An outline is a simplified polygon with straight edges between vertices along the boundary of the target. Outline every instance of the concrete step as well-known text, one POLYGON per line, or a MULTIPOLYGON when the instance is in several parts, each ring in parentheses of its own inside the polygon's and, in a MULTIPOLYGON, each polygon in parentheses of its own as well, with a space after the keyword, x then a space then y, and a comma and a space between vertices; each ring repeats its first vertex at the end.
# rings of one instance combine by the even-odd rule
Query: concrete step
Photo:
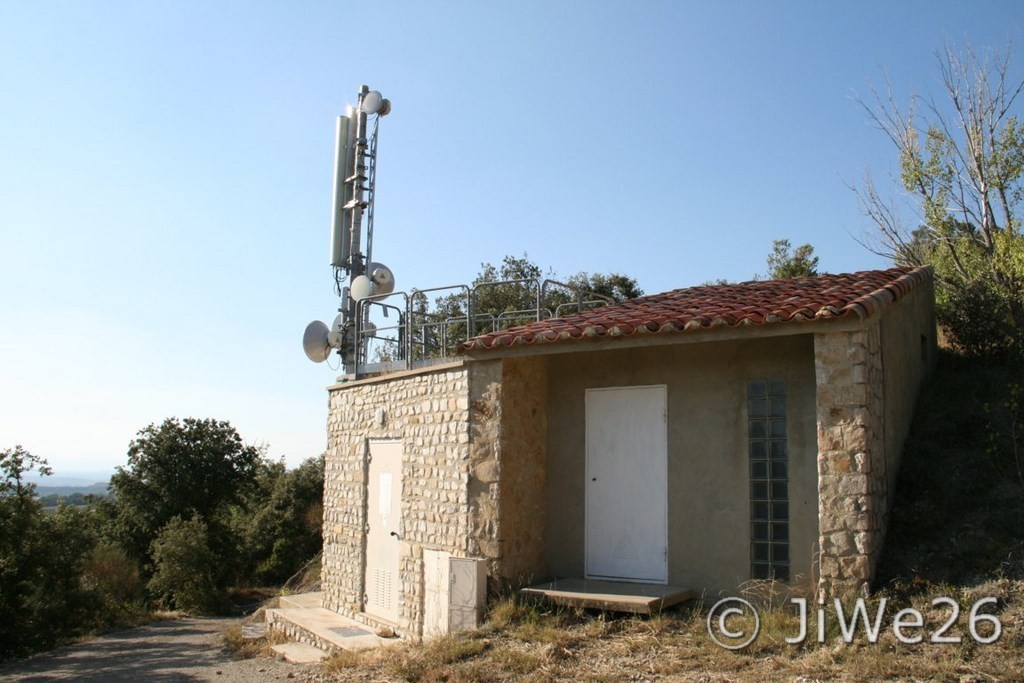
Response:
POLYGON ((242 624, 242 640, 254 640, 265 637, 267 634, 267 625, 265 621, 263 622, 253 622, 242 624))
POLYGON ((291 608, 267 610, 267 619, 271 629, 282 631, 291 639, 310 642, 323 649, 359 650, 376 647, 394 640, 381 638, 366 626, 327 609, 318 608, 291 608))
POLYGON ((373 628, 322 607, 322 592, 283 596, 279 600, 280 607, 266 610, 265 617, 268 629, 283 634, 292 641, 312 646, 324 652, 343 650, 355 651, 400 642, 399 638, 383 638, 377 635, 373 628))
POLYGON ((289 662, 299 664, 318 663, 328 654, 320 649, 309 644, 292 642, 272 646, 272 651, 289 662))
POLYGON ((654 614, 667 607, 696 597, 695 592, 689 589, 670 585, 616 582, 612 581, 579 579, 564 579, 557 581, 524 588, 519 591, 523 595, 543 597, 556 604, 618 612, 628 612, 644 614, 654 614))

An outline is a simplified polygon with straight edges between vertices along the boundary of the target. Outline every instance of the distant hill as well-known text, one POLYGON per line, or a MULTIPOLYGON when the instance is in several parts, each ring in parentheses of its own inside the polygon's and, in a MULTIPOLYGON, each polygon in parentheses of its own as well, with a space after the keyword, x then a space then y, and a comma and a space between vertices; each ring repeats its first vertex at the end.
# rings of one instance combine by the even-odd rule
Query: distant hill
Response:
POLYGON ((107 492, 108 482, 97 482, 86 485, 37 485, 36 493, 41 498, 45 498, 51 496, 68 496, 74 494, 89 495, 87 494, 105 495, 107 492))
POLYGON ((56 508, 62 501, 71 506, 81 506, 87 504, 86 497, 92 495, 103 497, 108 495, 107 482, 97 482, 83 486, 49 486, 37 485, 36 492, 44 508, 56 508))
POLYGON ((33 472, 26 476, 25 482, 36 484, 40 489, 49 487, 78 488, 84 488, 94 486, 99 482, 108 482, 113 473, 113 468, 109 470, 100 469, 86 470, 67 470, 61 469, 57 470, 51 475, 43 476, 33 472))

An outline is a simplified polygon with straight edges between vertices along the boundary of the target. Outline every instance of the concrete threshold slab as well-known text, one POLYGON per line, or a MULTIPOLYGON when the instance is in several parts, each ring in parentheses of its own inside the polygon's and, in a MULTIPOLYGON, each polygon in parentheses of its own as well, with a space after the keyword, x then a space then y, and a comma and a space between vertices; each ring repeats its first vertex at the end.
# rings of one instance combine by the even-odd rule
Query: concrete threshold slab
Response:
POLYGON ((284 658, 288 662, 296 664, 300 664, 319 663, 323 658, 327 656, 327 653, 320 649, 304 643, 285 643, 272 646, 272 651, 284 658))
POLYGON ((695 597, 695 592, 689 589, 668 585, 581 579, 565 579, 521 589, 520 594, 531 596, 542 597, 556 604, 576 607, 600 609, 610 611, 650 614, 658 612, 667 607, 695 597))

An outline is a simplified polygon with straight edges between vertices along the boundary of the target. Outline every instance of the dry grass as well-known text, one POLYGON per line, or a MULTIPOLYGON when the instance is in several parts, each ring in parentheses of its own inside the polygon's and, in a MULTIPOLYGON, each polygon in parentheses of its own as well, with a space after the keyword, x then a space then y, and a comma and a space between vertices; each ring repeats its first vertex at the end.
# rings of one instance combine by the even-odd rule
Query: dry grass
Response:
POLYGON ((147 621, 171 621, 181 619, 190 615, 187 612, 178 610, 155 610, 147 613, 147 621))
MULTIPOLYGON (((355 652, 342 651, 334 654, 323 664, 324 670, 342 680, 398 680, 418 682, 487 680, 481 667, 488 666, 487 658, 480 656, 489 648, 489 641, 469 633, 459 636, 447 636, 434 639, 421 645, 402 643, 382 647, 378 649, 355 652), (471 673, 479 668, 477 675, 471 673)), ((506 664, 516 665, 509 659, 506 664)))
POLYGON ((287 642, 287 637, 277 631, 267 631, 265 635, 256 638, 245 637, 242 625, 234 624, 229 626, 222 631, 222 636, 224 644, 224 649, 237 659, 247 659, 259 656, 267 656, 271 654, 270 648, 276 644, 287 642))
MULTIPOLYGON (((814 633, 803 646, 784 643, 797 632, 796 616, 784 605, 761 604, 762 637, 743 652, 730 652, 715 645, 706 633, 705 613, 695 604, 650 617, 622 616, 593 612, 581 613, 506 599, 494 605, 488 624, 480 631, 442 637, 420 645, 403 643, 372 651, 337 654, 325 664, 325 671, 340 681, 441 681, 611 681, 634 680, 691 681, 855 681, 880 680, 913 681, 1019 681, 1024 670, 1024 581, 1002 581, 956 597, 971 599, 977 594, 999 598, 995 612, 1003 624, 1004 636, 992 645, 974 645, 967 631, 966 611, 951 633, 964 637, 962 644, 902 644, 892 635, 891 618, 899 609, 912 603, 890 603, 878 643, 868 643, 861 630, 853 645, 842 644, 837 627, 828 631, 825 644, 816 643, 814 633)), ((932 597, 947 595, 948 586, 935 586, 933 592, 918 593, 913 604, 921 606, 927 620, 926 637, 948 618, 948 610, 927 610, 932 597)))

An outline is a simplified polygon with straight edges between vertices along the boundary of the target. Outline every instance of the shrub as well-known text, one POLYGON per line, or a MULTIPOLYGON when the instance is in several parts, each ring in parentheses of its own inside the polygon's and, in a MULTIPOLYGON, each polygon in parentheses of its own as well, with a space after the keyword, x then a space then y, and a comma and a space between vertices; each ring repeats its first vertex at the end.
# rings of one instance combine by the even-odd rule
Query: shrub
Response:
POLYGON ((1015 356, 1019 357, 1024 349, 1024 331, 1015 324, 1013 310, 1015 297, 999 290, 986 280, 980 280, 965 285, 959 289, 951 289, 943 300, 939 301, 938 319, 953 346, 968 357, 1004 359, 1015 356))
POLYGON ((152 544, 151 551, 154 573, 147 586, 154 598, 164 607, 202 614, 216 613, 223 607, 224 597, 218 586, 217 571, 219 560, 209 546, 207 524, 197 515, 186 520, 176 516, 163 527, 152 544))
POLYGON ((143 601, 143 584, 137 564, 126 553, 121 547, 105 542, 99 542, 86 557, 81 578, 83 588, 91 592, 96 598, 98 605, 95 621, 97 626, 104 627, 135 621, 145 613, 143 601))

